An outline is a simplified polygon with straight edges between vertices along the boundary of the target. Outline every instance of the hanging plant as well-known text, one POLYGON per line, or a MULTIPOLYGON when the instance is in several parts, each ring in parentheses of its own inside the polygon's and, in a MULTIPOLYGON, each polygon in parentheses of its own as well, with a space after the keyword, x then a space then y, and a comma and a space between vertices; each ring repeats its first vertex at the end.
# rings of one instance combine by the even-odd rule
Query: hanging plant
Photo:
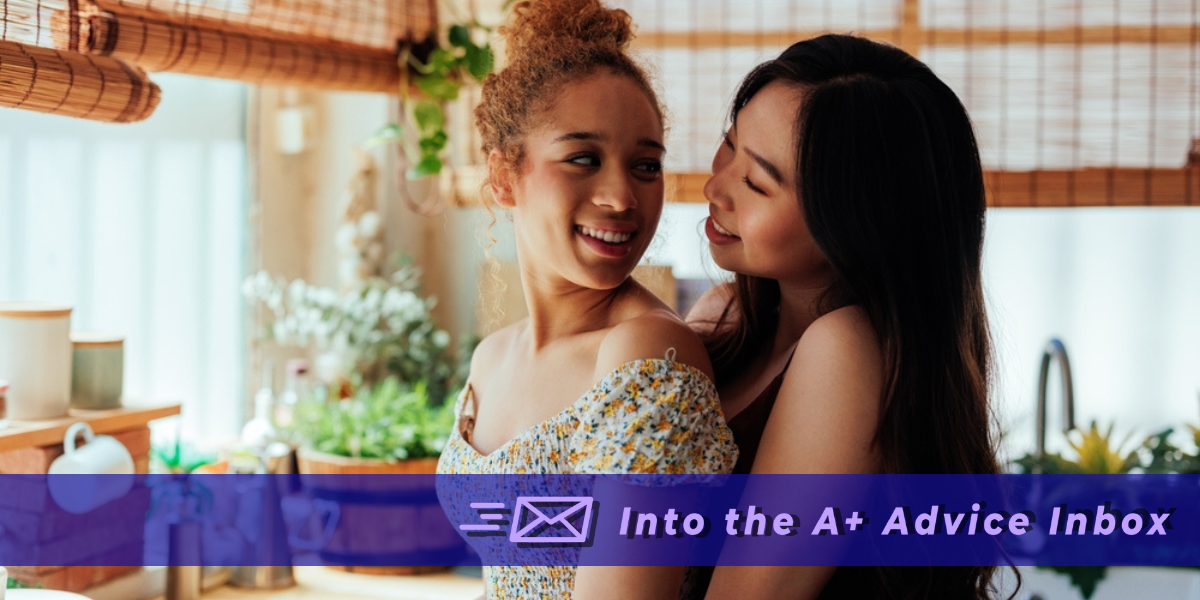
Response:
POLYGON ((424 63, 415 56, 411 44, 402 48, 399 59, 401 68, 400 93, 404 106, 403 123, 388 123, 366 142, 367 147, 394 142, 400 144, 409 165, 406 176, 410 181, 440 174, 444 164, 441 154, 448 142, 448 135, 445 129, 445 103, 458 99, 461 88, 471 82, 481 83, 494 69, 495 59, 490 42, 476 43, 477 39, 487 40, 494 29, 471 19, 469 23, 452 25, 446 32, 444 41, 441 37, 434 38, 435 44, 424 63))

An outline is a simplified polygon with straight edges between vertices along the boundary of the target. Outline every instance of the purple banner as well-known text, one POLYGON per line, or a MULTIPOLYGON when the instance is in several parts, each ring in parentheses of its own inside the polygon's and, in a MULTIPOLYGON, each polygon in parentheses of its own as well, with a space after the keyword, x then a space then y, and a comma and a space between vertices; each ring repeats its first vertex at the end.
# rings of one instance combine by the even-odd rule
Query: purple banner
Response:
POLYGON ((325 475, 63 476, 0 475, 0 565, 202 565, 326 564, 360 566, 403 565, 994 565, 1113 565, 1200 566, 1200 475, 1036 476, 875 475, 631 476, 519 475, 325 475))

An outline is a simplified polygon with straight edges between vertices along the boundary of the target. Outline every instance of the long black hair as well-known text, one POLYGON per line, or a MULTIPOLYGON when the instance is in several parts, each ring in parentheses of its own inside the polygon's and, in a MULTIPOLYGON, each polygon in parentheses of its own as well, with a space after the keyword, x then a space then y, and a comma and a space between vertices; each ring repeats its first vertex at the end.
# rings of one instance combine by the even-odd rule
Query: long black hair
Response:
MULTIPOLYGON (((961 100, 925 64, 898 48, 854 36, 826 35, 794 44, 775 59, 759 65, 743 80, 730 113, 735 124, 739 111, 767 84, 781 83, 795 89, 801 98, 799 114, 780 117, 794 119, 798 150, 795 159, 797 193, 810 234, 834 271, 834 281, 820 299, 820 313, 851 304, 864 309, 879 339, 884 360, 884 384, 874 442, 885 473, 998 473, 988 398, 992 352, 980 279, 986 204, 983 174, 973 129, 961 100)), ((781 293, 777 281, 738 274, 733 285, 734 295, 707 341, 719 379, 737 372, 772 343, 781 293)), ((960 567, 935 570, 876 570, 877 597, 986 597, 991 567, 960 567)))

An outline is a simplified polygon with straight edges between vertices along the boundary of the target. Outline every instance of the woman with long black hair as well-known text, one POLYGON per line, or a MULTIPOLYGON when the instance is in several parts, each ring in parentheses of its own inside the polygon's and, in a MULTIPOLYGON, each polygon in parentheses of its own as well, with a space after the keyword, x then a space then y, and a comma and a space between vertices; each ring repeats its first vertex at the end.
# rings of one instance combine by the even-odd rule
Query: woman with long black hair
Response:
MULTIPOLYGON (((998 473, 989 406, 990 343, 981 284, 981 257, 986 207, 982 168, 970 120, 960 100, 927 66, 898 48, 852 36, 827 35, 797 43, 751 72, 738 90, 731 112, 731 126, 713 161, 713 174, 704 189, 711 213, 705 227, 716 264, 737 274, 735 281, 707 293, 689 317, 712 356, 723 409, 741 452, 735 473, 998 473)), ((889 568, 785 567, 718 567, 707 590, 707 598, 988 598, 992 567, 889 568)))

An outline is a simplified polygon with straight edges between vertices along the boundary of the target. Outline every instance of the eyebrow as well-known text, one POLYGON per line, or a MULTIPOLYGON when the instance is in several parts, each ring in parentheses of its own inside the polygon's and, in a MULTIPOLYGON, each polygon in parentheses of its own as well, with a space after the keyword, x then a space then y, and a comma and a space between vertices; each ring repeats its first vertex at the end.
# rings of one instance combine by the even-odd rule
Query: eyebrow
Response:
POLYGON ((782 186, 784 182, 783 176, 781 170, 768 160, 750 150, 743 147, 743 149, 777 184, 782 186))
MULTIPOLYGON (((554 143, 569 141, 606 141, 607 137, 601 134, 593 132, 571 132, 558 137, 554 141, 554 143)), ((637 141, 637 145, 653 148, 666 152, 665 146, 660 142, 651 138, 641 138, 637 141)))
POLYGON ((640 138, 637 143, 640 146, 645 146, 657 149, 666 152, 665 146, 661 143, 653 139, 649 138, 640 138))

